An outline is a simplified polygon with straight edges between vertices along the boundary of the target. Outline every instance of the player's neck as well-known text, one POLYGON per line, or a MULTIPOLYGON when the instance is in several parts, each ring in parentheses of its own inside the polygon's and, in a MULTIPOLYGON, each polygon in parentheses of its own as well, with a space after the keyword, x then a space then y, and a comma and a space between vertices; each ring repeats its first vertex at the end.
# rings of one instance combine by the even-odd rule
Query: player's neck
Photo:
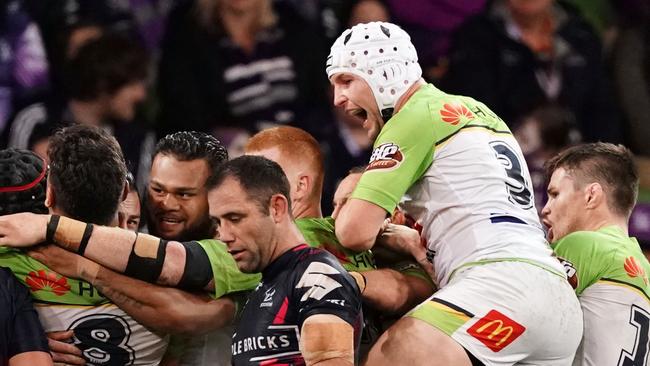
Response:
POLYGON ((304 202, 298 201, 300 202, 292 202, 292 214, 294 219, 311 218, 322 218, 322 212, 320 202, 304 202))
POLYGON ((283 254, 301 244, 305 244, 305 240, 298 228, 292 220, 288 220, 276 231, 276 235, 274 239, 274 250, 272 251, 269 263, 272 263, 283 254))
POLYGON ((394 114, 398 112, 410 98, 416 92, 424 85, 427 83, 422 79, 420 79, 411 86, 398 100, 395 107, 394 114))
POLYGON ((599 212, 593 214, 588 218, 586 226, 586 230, 592 231, 596 231, 606 227, 612 226, 616 226, 620 228, 628 236, 628 220, 624 217, 617 215, 610 214, 609 212, 599 212))

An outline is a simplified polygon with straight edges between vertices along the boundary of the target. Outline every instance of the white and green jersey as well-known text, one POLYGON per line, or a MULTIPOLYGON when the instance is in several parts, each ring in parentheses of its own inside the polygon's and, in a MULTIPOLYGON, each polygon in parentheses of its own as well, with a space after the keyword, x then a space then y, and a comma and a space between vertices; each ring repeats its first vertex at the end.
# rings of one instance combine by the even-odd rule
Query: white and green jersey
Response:
POLYGON ((437 285, 441 287, 447 283, 455 270, 467 265, 494 260, 516 260, 530 262, 561 274, 563 268, 552 256, 535 208, 530 175, 519 146, 504 122, 483 104, 467 97, 449 95, 430 85, 425 85, 413 95, 398 113, 394 115, 382 129, 375 143, 370 162, 352 196, 379 205, 391 214, 397 204, 423 228, 422 233, 435 268, 437 285))
POLYGON ((553 245, 556 253, 563 261, 571 283, 578 295, 584 316, 584 334, 582 343, 576 355, 574 365, 598 366, 602 365, 625 366, 649 366, 650 343, 650 287, 648 277, 650 265, 642 252, 636 239, 628 237, 621 229, 615 226, 609 226, 596 231, 585 231, 575 232, 564 237, 553 245))
POLYGON ((30 289, 41 322, 46 332, 57 331, 74 330, 73 344, 81 350, 88 365, 116 366, 131 365, 158 365, 167 347, 167 337, 153 332, 144 327, 98 292, 96 288, 87 282, 62 276, 18 250, 0 247, 0 265, 10 268, 16 277, 30 289))

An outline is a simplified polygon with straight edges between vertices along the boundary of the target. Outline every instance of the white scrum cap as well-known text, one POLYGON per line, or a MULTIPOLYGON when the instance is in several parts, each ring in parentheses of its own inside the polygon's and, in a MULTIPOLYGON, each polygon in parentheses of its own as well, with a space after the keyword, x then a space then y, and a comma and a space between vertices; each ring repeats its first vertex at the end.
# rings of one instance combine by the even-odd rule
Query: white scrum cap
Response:
POLYGON ((334 43, 327 59, 326 70, 329 79, 336 73, 347 72, 357 75, 365 80, 371 88, 382 116, 386 122, 391 117, 398 99, 417 81, 421 78, 422 72, 415 49, 408 34, 396 25, 384 22, 371 22, 364 24, 359 24, 344 31, 334 43))

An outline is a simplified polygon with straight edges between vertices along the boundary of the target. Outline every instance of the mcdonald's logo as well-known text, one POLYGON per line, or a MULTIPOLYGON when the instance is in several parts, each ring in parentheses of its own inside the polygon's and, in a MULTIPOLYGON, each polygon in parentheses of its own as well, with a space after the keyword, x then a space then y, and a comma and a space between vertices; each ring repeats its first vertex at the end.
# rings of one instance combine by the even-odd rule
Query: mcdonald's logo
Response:
POLYGON ((525 331, 525 327, 514 321, 503 314, 495 310, 491 310, 487 315, 477 321, 473 326, 468 329, 468 333, 480 341, 494 352, 498 352, 506 347, 520 336, 525 331))

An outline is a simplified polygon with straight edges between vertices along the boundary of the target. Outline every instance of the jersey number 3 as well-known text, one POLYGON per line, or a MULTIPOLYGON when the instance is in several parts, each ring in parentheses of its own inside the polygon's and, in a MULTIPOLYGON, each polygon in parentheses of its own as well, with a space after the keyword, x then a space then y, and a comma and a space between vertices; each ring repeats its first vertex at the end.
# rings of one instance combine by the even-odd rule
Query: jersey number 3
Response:
POLYGON ((533 208, 533 202, 530 184, 525 178, 524 164, 522 164, 521 159, 513 149, 509 145, 502 141, 494 141, 489 143, 493 150, 498 161, 504 168, 507 175, 506 186, 509 196, 509 200, 513 203, 525 209, 533 208))
POLYGON ((648 358, 650 343, 649 335, 650 331, 650 314, 643 309, 635 305, 631 305, 630 324, 636 328, 636 337, 634 347, 631 353, 623 349, 619 358, 618 366, 646 366, 648 358))

